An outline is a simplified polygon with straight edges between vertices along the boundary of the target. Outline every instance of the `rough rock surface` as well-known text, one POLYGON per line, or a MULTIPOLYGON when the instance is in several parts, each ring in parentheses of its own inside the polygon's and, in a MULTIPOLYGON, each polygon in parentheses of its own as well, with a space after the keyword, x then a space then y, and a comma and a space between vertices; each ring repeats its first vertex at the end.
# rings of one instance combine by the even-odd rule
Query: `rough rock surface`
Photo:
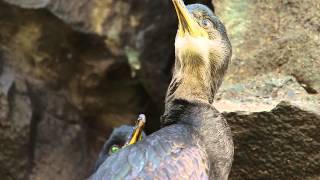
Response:
POLYGON ((220 90, 214 105, 217 108, 224 114, 232 128, 235 144, 235 158, 231 174, 229 179, 285 179, 289 177, 292 179, 315 179, 320 177, 319 171, 320 165, 319 160, 320 156, 319 152, 320 144, 319 133, 317 130, 320 126, 320 96, 312 94, 308 94, 302 86, 298 83, 294 77, 271 73, 236 84, 226 82, 220 90))
POLYGON ((259 1, 215 0, 216 11, 225 23, 233 45, 233 58, 225 80, 216 98, 215 106, 225 115, 233 130, 236 148, 234 164, 230 179, 320 179, 319 141, 317 130, 319 126, 320 108, 319 84, 320 55, 318 50, 319 44, 319 23, 315 23, 320 17, 318 9, 320 5, 320 1, 300 1, 296 0, 272 1, 259 1))
POLYGON ((86 177, 91 167, 92 159, 88 158, 89 151, 85 128, 78 111, 71 106, 66 100, 61 98, 61 94, 57 94, 50 92, 45 92, 48 94, 42 94, 47 102, 39 102, 37 109, 42 111, 39 111, 37 126, 35 126, 36 130, 34 137, 34 142, 33 161, 34 165, 30 179, 82 179, 86 177))
POLYGON ((294 102, 298 104, 303 104, 307 103, 314 104, 320 104, 320 96, 316 94, 309 94, 299 82, 292 76, 285 75, 276 73, 269 73, 262 75, 253 77, 250 79, 243 80, 239 83, 231 83, 230 81, 226 81, 220 89, 216 97, 216 101, 214 103, 215 106, 222 111, 243 111, 256 112, 270 110, 282 101, 294 102))
POLYGON ((140 78, 147 91, 154 101, 159 102, 163 101, 170 75, 165 71, 170 68, 170 60, 174 55, 173 47, 174 41, 176 21, 173 9, 170 1, 152 1, 144 0, 140 1, 108 0, 79 0, 63 1, 41 0, 28 2, 28 1, 5 0, 22 7, 33 8, 45 8, 60 18, 67 23, 73 28, 78 29, 84 32, 100 35, 105 37, 104 41, 111 54, 117 57, 122 56, 127 58, 132 71, 133 75, 143 67, 144 71, 140 71, 140 78))
POLYGON ((286 102, 282 102, 270 111, 252 112, 231 112, 223 113, 232 127, 236 147, 235 150, 235 157, 230 179, 318 179, 320 176, 319 172, 320 164, 320 156, 319 152, 320 144, 319 133, 320 119, 319 104, 304 104, 299 106, 286 102), (313 109, 317 108, 317 112, 309 109, 313 109))
POLYGON ((137 84, 137 80, 131 80, 129 67, 125 61, 120 59, 116 62, 106 49, 102 39, 91 35, 85 35, 77 33, 46 11, 23 10, 0 2, 0 21, 1 25, 0 34, 0 93, 1 100, 0 112, 1 116, 0 121, 1 146, 0 155, 0 179, 25 179, 29 177, 33 179, 84 179, 88 174, 95 156, 95 142, 103 141, 96 138, 89 140, 91 136, 95 137, 100 134, 99 129, 105 135, 111 127, 117 124, 127 123, 136 116, 141 102, 148 102, 141 100, 141 85, 137 84), (92 131, 86 129, 98 126, 92 131), (114 80, 125 83, 113 83, 114 80), (90 50, 91 45, 96 47, 90 50))
POLYGON ((294 0, 284 0, 275 2, 271 1, 261 1, 215 0, 217 14, 221 16, 227 27, 233 46, 233 62, 229 69, 227 80, 235 82, 269 72, 280 73, 294 76, 306 89, 309 93, 319 93, 320 89, 320 60, 319 62, 320 53, 318 49, 320 41, 320 30, 317 21, 320 17, 320 14, 318 10, 320 6, 320 2, 311 0, 304 1, 294 0))
MULTIPOLYGON (((151 132, 159 128, 159 119, 163 106, 163 98, 169 81, 174 55, 173 45, 177 20, 170 1, 81 0, 57 1, 49 0, 0 0, 0 173, 0 179, 83 179, 88 176, 93 162, 105 138, 111 128, 118 125, 132 122, 140 112, 146 113, 148 118, 147 131, 151 132)), ((233 129, 236 148, 235 160, 230 179, 319 179, 319 129, 320 56, 318 48, 320 40, 319 12, 320 2, 311 0, 302 1, 296 0, 264 1, 214 0, 215 10, 225 23, 233 45, 233 54, 232 63, 214 104, 225 115, 233 129)), ((200 2, 212 6, 210 0, 190 0, 186 3, 200 2)))
POLYGON ((0 129, 0 175, 1 179, 23 179, 27 177, 31 169, 29 168, 31 163, 30 159, 31 154, 29 153, 30 145, 30 140, 29 136, 31 131, 30 127, 32 123, 32 118, 33 114, 32 110, 30 97, 24 80, 18 77, 14 77, 14 73, 9 68, 2 68, 2 75, 0 79, 0 129))
POLYGON ((5 147, 0 150, 0 179, 24 179, 28 177, 32 179, 83 179, 87 177, 99 149, 110 129, 115 126, 131 123, 141 111, 148 114, 148 130, 153 131, 159 127, 159 120, 162 104, 155 103, 163 97, 171 73, 162 73, 163 69, 170 69, 169 61, 172 55, 175 27, 175 19, 164 20, 159 16, 168 10, 167 18, 174 13, 169 2, 145 1, 140 3, 113 1, 88 1, 90 5, 84 5, 85 9, 81 9, 81 1, 9 1, 19 6, 14 6, 0 1, 0 48, 1 110, 1 145, 5 147), (28 87, 11 96, 11 85, 18 81, 28 87), (137 71, 145 66, 152 66, 144 71, 137 71), (7 73, 9 66, 12 70, 13 76, 7 73), (146 61, 139 59, 151 59, 146 61))

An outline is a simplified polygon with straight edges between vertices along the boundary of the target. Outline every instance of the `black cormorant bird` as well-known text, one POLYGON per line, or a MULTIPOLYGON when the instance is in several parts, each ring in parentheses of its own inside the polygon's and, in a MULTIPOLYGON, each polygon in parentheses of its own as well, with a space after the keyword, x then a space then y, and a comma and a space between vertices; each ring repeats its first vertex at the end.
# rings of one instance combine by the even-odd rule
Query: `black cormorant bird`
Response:
POLYGON ((131 145, 141 140, 146 136, 143 130, 144 127, 146 122, 146 118, 144 114, 140 114, 136 122, 136 126, 123 125, 119 127, 114 129, 108 139, 104 144, 100 152, 97 160, 94 166, 93 172, 95 172, 99 167, 108 157, 114 153, 118 152, 121 149, 129 145, 131 145))
POLYGON ((168 88, 165 105, 165 112, 161 119, 162 128, 133 145, 130 145, 113 154, 104 161, 90 179, 94 180, 109 179, 209 179, 222 180, 227 179, 232 165, 234 148, 230 129, 226 121, 218 111, 211 105, 215 94, 221 83, 231 57, 231 46, 226 33, 224 26, 210 9, 203 5, 195 4, 185 6, 182 0, 172 0, 178 16, 179 22, 179 26, 175 42, 175 53, 176 57, 172 81, 168 88))

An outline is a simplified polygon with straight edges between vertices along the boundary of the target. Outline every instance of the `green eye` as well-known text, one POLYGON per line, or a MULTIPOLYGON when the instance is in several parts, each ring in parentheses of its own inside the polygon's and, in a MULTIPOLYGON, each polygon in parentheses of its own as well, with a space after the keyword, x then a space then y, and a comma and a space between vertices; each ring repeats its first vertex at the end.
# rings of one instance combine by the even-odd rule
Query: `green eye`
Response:
POLYGON ((110 150, 112 152, 110 153, 114 153, 117 152, 120 148, 118 146, 114 145, 113 145, 110 150))

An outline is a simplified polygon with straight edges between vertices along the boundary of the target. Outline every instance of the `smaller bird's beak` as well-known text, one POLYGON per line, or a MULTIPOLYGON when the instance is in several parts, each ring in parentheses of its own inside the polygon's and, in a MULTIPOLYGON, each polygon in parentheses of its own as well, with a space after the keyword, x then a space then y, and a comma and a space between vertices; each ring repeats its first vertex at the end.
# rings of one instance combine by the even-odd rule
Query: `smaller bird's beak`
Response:
POLYGON ((144 114, 140 114, 138 118, 133 132, 131 136, 128 140, 126 144, 125 145, 125 146, 134 144, 138 141, 142 139, 142 134, 146 121, 145 115, 144 114))
POLYGON ((184 0, 172 0, 178 17, 179 23, 178 36, 183 37, 187 35, 188 33, 190 36, 197 37, 208 37, 208 36, 207 32, 200 27, 200 26, 194 19, 190 14, 188 10, 183 1, 184 0))

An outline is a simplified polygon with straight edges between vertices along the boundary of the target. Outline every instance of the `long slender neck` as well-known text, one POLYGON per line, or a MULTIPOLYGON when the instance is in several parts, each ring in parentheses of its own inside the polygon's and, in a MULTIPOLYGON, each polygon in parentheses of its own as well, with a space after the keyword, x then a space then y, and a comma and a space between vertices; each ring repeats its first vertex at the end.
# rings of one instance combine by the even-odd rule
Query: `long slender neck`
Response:
POLYGON ((201 57, 182 57, 177 56, 176 59, 173 77, 168 89, 165 106, 165 112, 162 118, 162 126, 173 124, 184 124, 190 126, 194 130, 193 134, 198 135, 197 139, 202 143, 206 150, 210 164, 210 178, 216 179, 227 180, 231 168, 233 156, 233 145, 231 132, 224 118, 211 105, 215 93, 220 85, 227 63, 223 64, 220 69, 216 67, 215 59, 198 59, 201 57))
POLYGON ((176 58, 173 76, 172 80, 168 88, 166 100, 166 103, 175 99, 183 99, 191 101, 199 101, 207 103, 211 103, 213 99, 211 76, 209 69, 211 69, 210 64, 205 61, 199 56, 193 56, 181 57, 177 56, 176 58))
POLYGON ((183 37, 178 37, 177 35, 175 43, 175 54, 176 56, 173 77, 167 92, 166 103, 171 101, 174 99, 184 99, 192 101, 199 101, 211 104, 213 101, 214 96, 221 83, 231 57, 231 48, 229 41, 217 37, 215 40, 212 40, 204 38, 197 38, 189 36, 183 37))

